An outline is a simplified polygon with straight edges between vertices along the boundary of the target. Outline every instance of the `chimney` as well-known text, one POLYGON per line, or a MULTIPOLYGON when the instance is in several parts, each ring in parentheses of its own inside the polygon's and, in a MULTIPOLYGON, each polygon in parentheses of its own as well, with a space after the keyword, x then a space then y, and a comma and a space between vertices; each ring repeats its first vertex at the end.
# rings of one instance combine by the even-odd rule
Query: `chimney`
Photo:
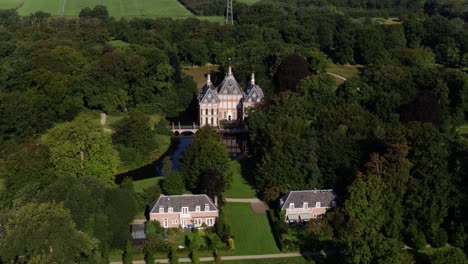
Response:
POLYGON ((232 72, 232 68, 233 67, 229 66, 228 71, 228 76, 232 76, 233 75, 232 72))
POLYGON ((218 206, 218 197, 216 196, 214 196, 214 203, 217 208, 218 206))
POLYGON ((252 73, 251 76, 251 84, 254 85, 255 85, 255 73, 252 73))
POLYGON ((211 76, 209 72, 207 75, 207 83, 206 81, 207 85, 211 85, 211 76))

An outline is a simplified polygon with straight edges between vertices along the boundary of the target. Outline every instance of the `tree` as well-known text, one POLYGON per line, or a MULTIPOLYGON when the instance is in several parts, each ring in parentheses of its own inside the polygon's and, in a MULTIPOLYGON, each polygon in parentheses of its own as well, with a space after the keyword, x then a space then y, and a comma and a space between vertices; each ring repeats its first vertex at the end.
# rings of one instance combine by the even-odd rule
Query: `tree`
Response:
POLYGON ((278 91, 285 91, 289 90, 296 91, 297 86, 300 81, 310 74, 308 64, 306 60, 300 55, 296 54, 292 54, 284 59, 281 64, 280 64, 276 73, 276 82, 278 91))
POLYGON ((226 176, 226 172, 229 161, 228 153, 225 145, 221 141, 221 137, 215 129, 209 126, 205 126, 198 130, 192 142, 187 147, 185 150, 180 163, 180 171, 182 175, 184 175, 186 184, 189 190, 196 191, 199 185, 201 176, 208 170, 212 170, 217 171, 224 179, 226 176))
POLYGON ((151 122, 149 117, 143 113, 138 111, 131 111, 128 116, 118 121, 114 126, 115 132, 112 136, 113 142, 117 145, 121 145, 127 148, 132 148, 147 154, 148 153, 153 150, 157 147, 157 143, 155 137, 156 134, 152 127, 151 122))
POLYGON ((163 190, 166 195, 180 195, 184 193, 185 191, 185 184, 184 179, 180 173, 176 171, 172 171, 165 175, 162 185, 163 190))
POLYGON ((465 264, 468 262, 464 253, 461 249, 453 247, 448 247, 450 248, 445 248, 437 250, 436 249, 432 255, 431 255, 429 259, 430 259, 429 263, 432 264, 443 264, 447 263, 460 264, 465 264))
POLYGON ((114 176, 120 168, 120 161, 116 150, 113 148, 110 134, 104 131, 102 127, 89 115, 80 115, 73 121, 58 125, 48 131, 43 140, 50 148, 50 155, 51 161, 59 175, 70 175, 76 177, 80 177, 89 176, 97 178, 108 184, 113 184, 114 180, 114 176))
POLYGON ((97 240, 80 231, 77 230, 71 218, 69 210, 64 208, 62 204, 53 203, 29 203, 21 207, 7 215, 1 215, 7 219, 5 225, 0 226, 0 254, 5 261, 15 262, 19 260, 24 263, 45 260, 60 263, 93 262, 98 262, 99 259, 96 254, 98 244, 97 240))
POLYGON ((130 240, 128 240, 127 239, 126 244, 124 251, 122 255, 122 263, 125 264, 131 264, 133 260, 133 248, 132 244, 130 240))

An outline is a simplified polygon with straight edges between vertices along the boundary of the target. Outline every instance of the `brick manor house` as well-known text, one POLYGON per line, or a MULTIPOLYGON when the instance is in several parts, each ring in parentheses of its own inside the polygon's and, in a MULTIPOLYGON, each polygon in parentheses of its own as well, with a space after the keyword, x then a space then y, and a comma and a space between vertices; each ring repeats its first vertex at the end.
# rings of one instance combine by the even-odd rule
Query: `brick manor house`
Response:
POLYGON ((229 65, 228 74, 217 88, 211 82, 210 74, 207 75, 207 80, 206 85, 204 85, 198 97, 199 109, 199 125, 202 126, 209 125, 218 127, 221 121, 243 121, 246 116, 247 108, 255 106, 255 104, 259 103, 264 96, 262 89, 257 85, 255 83, 255 77, 252 72, 251 80, 245 91, 241 89, 232 72, 231 66, 229 65))

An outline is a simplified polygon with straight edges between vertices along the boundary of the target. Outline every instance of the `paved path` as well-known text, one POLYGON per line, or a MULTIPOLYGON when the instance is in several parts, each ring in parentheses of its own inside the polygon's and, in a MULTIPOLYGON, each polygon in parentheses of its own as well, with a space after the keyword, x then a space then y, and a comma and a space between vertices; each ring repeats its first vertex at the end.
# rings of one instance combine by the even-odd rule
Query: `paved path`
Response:
POLYGON ((225 201, 228 202, 245 203, 254 203, 263 202, 257 198, 241 199, 243 198, 225 198, 225 201))
POLYGON ((327 72, 327 74, 331 75, 337 78, 341 79, 345 81, 346 81, 348 80, 344 77, 330 72, 327 72))
MULTIPOLYGON (((231 256, 225 256, 221 257, 221 261, 236 260, 262 259, 281 258, 300 257, 305 255, 307 256, 320 254, 320 252, 316 252, 314 253, 304 253, 303 255, 300 253, 283 253, 275 254, 253 255, 231 256)), ((214 261, 214 257, 201 257, 199 262, 203 262, 214 261)), ((178 261, 180 263, 185 263, 190 262, 192 261, 188 258, 179 258, 178 261)), ((156 263, 169 263, 169 259, 158 259, 157 258, 156 263)), ((133 261, 133 264, 145 264, 145 261, 141 260, 139 261, 133 261)), ((120 264, 123 262, 110 262, 110 264, 120 264)))

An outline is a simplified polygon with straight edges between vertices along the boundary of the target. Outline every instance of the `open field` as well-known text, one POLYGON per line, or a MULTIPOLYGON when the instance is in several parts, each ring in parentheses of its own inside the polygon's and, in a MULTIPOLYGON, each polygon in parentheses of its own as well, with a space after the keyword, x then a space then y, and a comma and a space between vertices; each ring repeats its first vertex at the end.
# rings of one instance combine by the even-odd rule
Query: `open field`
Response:
POLYGON ((92 8, 96 5, 103 5, 107 7, 110 15, 117 18, 124 17, 192 17, 194 15, 176 0, 90 0, 26 0, 20 1, 16 0, 2 0, 0 6, 5 6, 14 4, 14 6, 18 6, 18 2, 24 2, 23 6, 18 11, 20 15, 26 15, 40 10, 55 15, 61 15, 69 17, 76 17, 83 8, 88 7, 92 8))
POLYGON ((1 0, 0 3, 0 9, 13 9, 18 7, 22 4, 23 0, 1 0))
POLYGON ((457 131, 462 135, 467 135, 468 133, 468 124, 465 124, 463 125, 459 127, 458 127, 457 131))
POLYGON ((238 2, 248 4, 246 5, 251 5, 256 3, 260 1, 261 0, 237 0, 238 2))
POLYGON ((231 230, 235 238, 234 241, 235 246, 234 255, 266 254, 275 253, 280 253, 280 252, 276 245, 266 214, 262 213, 258 214, 253 211, 249 203, 227 203, 224 205, 223 212, 227 220, 231 226, 231 230))
MULTIPOLYGON (((293 257, 289 258, 266 259, 261 259, 241 260, 223 260, 223 263, 230 264, 313 264, 314 262, 306 260, 305 258, 301 257, 293 257)), ((208 263, 215 263, 213 262, 205 262, 208 263)))
POLYGON ((202 67, 197 66, 193 67, 184 67, 183 70, 185 73, 193 77, 193 78, 197 84, 197 87, 200 89, 206 82, 206 74, 211 72, 215 72, 218 71, 219 66, 217 65, 208 65, 204 66, 200 66, 202 67))
POLYGON ((328 72, 336 74, 344 77, 347 78, 347 79, 356 75, 359 73, 359 68, 363 67, 360 65, 342 65, 338 64, 330 63, 327 70, 328 72))

